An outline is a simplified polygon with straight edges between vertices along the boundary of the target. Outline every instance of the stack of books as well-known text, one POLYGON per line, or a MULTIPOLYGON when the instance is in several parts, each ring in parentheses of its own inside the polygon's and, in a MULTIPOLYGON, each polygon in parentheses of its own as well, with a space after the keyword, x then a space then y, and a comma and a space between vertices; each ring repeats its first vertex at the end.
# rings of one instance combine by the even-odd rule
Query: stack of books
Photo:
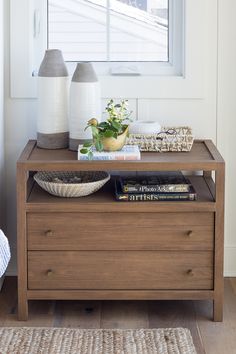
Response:
MULTIPOLYGON (((93 156, 92 156, 91 160, 127 160, 132 161, 141 159, 141 156, 139 148, 137 145, 125 145, 121 150, 112 152, 107 152, 105 151, 99 152, 94 148, 96 147, 92 147, 92 152, 93 156)), ((78 150, 78 160, 89 160, 88 155, 83 154, 79 151, 83 148, 83 145, 79 145, 78 150)))
POLYGON ((189 179, 188 179, 180 172, 174 172, 164 173, 160 172, 150 176, 124 177, 120 177, 115 181, 116 193, 116 199, 119 201, 129 201, 133 202, 144 201, 192 201, 196 200, 197 196, 196 192, 189 179))

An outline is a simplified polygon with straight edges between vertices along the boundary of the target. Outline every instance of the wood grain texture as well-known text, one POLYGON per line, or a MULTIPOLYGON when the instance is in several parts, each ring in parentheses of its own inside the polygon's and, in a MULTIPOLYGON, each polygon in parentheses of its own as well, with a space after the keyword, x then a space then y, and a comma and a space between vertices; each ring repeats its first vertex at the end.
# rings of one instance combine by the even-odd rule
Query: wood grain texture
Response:
POLYGON ((234 289, 236 282, 236 278, 226 278, 224 284, 225 295, 224 298, 224 322, 210 322, 212 315, 212 306, 211 302, 207 301, 203 301, 195 302, 194 304, 196 312, 196 318, 202 339, 206 354, 232 354, 236 353, 235 338, 236 316, 236 294, 234 289))
POLYGON ((173 302, 165 301, 150 301, 148 304, 149 326, 152 328, 166 328, 170 323, 172 327, 184 327, 190 329, 196 349, 198 354, 205 354, 205 352, 200 333, 196 319, 196 315, 193 301, 171 301, 173 302))
POLYGON ((17 243, 18 255, 17 259, 18 273, 18 295, 19 319, 26 320, 28 316, 28 312, 27 289, 27 252, 26 229, 26 215, 24 211, 24 207, 26 202, 27 194, 26 182, 27 180, 26 173, 19 164, 17 167, 17 243))
POLYGON ((221 168, 216 171, 216 202, 217 206, 215 220, 215 248, 214 285, 215 292, 214 305, 214 320, 222 322, 223 318, 223 298, 224 294, 223 277, 224 252, 224 202, 225 184, 224 186, 225 180, 225 168, 224 164, 221 164, 221 168))
MULTIPOLYGON (((206 140, 202 141, 195 141, 191 151, 187 153, 177 152, 163 153, 148 152, 142 153, 142 157, 140 161, 119 161, 78 161, 76 152, 73 152, 66 149, 58 150, 47 150, 34 148, 29 158, 24 160, 24 168, 31 170, 51 170, 52 168, 51 163, 53 162, 55 171, 64 170, 103 170, 126 171, 155 171, 158 163, 158 170, 162 171, 179 170, 203 170, 208 171, 217 169, 219 164, 222 162, 222 158, 215 153, 211 153, 211 143, 207 148, 206 144, 206 140)), ((29 142, 33 145, 34 141, 29 142)))
POLYGON ((35 141, 29 141, 18 162, 18 217, 19 315, 20 319, 27 319, 28 299, 113 299, 139 299, 209 299, 214 301, 214 319, 218 321, 222 320, 223 289, 223 233, 224 199, 224 161, 211 141, 195 141, 190 153, 143 153, 141 161, 77 161, 75 152, 64 150, 49 150, 37 149, 35 141), (196 202, 163 202, 119 203, 115 201, 112 181, 96 193, 85 198, 60 198, 51 196, 33 182, 33 173, 40 170, 71 171, 84 170, 133 171, 137 173, 152 171, 172 171, 179 170, 203 172, 202 176, 189 176, 199 196, 196 202), (212 177, 215 171, 216 177, 215 184, 212 177))
POLYGON ((165 212, 169 213, 176 212, 194 212, 215 211, 215 204, 211 193, 203 177, 199 176, 190 176, 188 177, 194 186, 197 194, 197 200, 192 202, 188 201, 174 202, 164 202, 164 201, 155 203, 153 202, 116 202, 114 194, 114 185, 113 181, 108 182, 104 187, 97 192, 85 198, 60 198, 50 195, 36 184, 35 183, 31 193, 28 198, 26 210, 34 212, 43 210, 51 212, 65 211, 70 212, 116 212, 142 212, 146 213, 155 212, 165 212))
POLYGON ((33 300, 39 299, 44 300, 85 300, 89 299, 94 300, 199 300, 214 299, 214 290, 147 290, 96 290, 92 290, 28 290, 27 295, 28 299, 33 300))
POLYGON ((148 303, 144 301, 136 302, 138 301, 124 301, 123 303, 119 301, 113 302, 115 301, 106 301, 102 302, 101 311, 101 324, 100 324, 102 328, 117 328, 117 329, 121 328, 128 329, 132 328, 136 329, 141 328, 148 328, 149 326, 148 307, 148 303))
POLYGON ((169 252, 163 251, 159 252, 147 251, 79 251, 75 252, 71 251, 28 251, 28 289, 128 289, 212 289, 213 285, 213 281, 212 252, 188 251, 190 252, 169 252))
POLYGON ((29 302, 29 320, 26 322, 18 321, 17 314, 17 279, 14 277, 7 277, 4 282, 4 286, 0 294, 0 326, 53 327, 98 328, 118 328, 122 329, 133 328, 138 328, 185 327, 190 329, 198 354, 235 354, 235 348, 236 306, 236 278, 225 278, 224 314, 224 323, 212 322, 212 301, 117 301, 43 301, 37 300, 29 302))
POLYGON ((23 150, 17 162, 19 164, 25 163, 26 161, 30 159, 30 156, 33 152, 36 147, 37 142, 35 141, 37 140, 29 140, 27 144, 23 150))
POLYGON ((186 219, 186 213, 172 213, 171 215, 167 213, 140 213, 138 217, 136 213, 97 213, 93 215, 84 213, 52 213, 48 214, 42 213, 28 213, 27 218, 28 250, 32 250, 169 250, 213 250, 214 228, 214 213, 198 213, 197 219, 195 213, 189 213, 186 219))
POLYGON ((56 327, 77 328, 85 329, 100 328, 101 316, 101 301, 96 301, 86 300, 84 301, 56 301, 55 306, 55 311, 58 315, 54 317, 54 321, 53 325, 56 327))

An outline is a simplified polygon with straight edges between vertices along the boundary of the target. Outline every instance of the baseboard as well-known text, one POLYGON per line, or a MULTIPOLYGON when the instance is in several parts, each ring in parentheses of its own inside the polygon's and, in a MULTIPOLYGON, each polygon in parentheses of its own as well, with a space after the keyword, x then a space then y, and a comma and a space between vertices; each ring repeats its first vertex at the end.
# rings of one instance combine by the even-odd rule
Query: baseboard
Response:
POLYGON ((224 274, 224 278, 236 278, 236 272, 225 272, 224 274))
POLYGON ((11 259, 7 268, 6 273, 7 276, 17 276, 17 249, 16 245, 12 244, 11 245, 10 247, 11 251, 11 259))
POLYGON ((236 277, 236 246, 234 245, 228 246, 228 244, 225 248, 224 255, 224 276, 227 277, 236 277))
POLYGON ((17 276, 17 266, 14 264, 10 264, 7 269, 6 273, 4 274, 7 276, 17 276))

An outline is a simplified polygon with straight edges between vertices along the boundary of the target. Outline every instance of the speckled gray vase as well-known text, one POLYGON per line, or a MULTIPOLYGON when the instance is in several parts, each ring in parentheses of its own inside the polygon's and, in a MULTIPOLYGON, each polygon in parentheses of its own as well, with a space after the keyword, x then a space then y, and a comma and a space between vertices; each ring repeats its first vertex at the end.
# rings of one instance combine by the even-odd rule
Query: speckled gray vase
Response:
POLYGON ((96 118, 99 122, 101 119, 101 91, 99 82, 96 74, 91 63, 78 63, 72 79, 70 91, 70 95, 69 132, 69 148, 72 150, 78 150, 78 145, 92 139, 92 135, 90 129, 84 130, 88 121, 92 118, 96 118))
POLYGON ((69 82, 69 76, 61 51, 56 49, 51 50, 47 50, 39 70, 38 79, 38 106, 37 129, 37 143, 38 147, 48 149, 59 149, 68 147, 69 140, 68 117, 69 82))

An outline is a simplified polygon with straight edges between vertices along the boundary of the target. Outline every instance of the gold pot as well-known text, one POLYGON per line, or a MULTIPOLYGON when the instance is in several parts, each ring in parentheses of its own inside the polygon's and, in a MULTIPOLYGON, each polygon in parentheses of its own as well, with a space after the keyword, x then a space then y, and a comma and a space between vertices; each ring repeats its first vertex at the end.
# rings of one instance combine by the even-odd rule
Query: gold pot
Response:
POLYGON ((128 133, 128 127, 127 127, 122 134, 118 135, 118 137, 116 138, 112 137, 106 138, 105 136, 102 140, 103 148, 104 151, 117 151, 122 149, 125 144, 128 133))

